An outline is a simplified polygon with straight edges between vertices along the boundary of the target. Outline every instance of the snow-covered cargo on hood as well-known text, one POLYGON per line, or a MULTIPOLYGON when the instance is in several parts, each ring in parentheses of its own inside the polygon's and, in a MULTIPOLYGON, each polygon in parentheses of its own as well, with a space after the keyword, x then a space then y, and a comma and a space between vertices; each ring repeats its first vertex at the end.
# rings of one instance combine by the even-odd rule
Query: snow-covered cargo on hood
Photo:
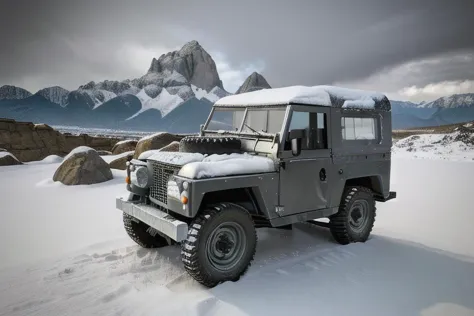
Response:
POLYGON ((204 155, 199 153, 174 152, 150 151, 142 153, 139 157, 139 160, 146 159, 174 165, 183 165, 194 162, 198 161, 202 161, 204 159, 204 155))
POLYGON ((177 175, 187 178, 194 179, 198 179, 236 175, 275 172, 276 168, 274 161, 270 158, 259 156, 255 156, 244 153, 245 154, 235 154, 211 155, 205 158, 201 161, 192 162, 183 166, 177 175))
POLYGON ((362 109, 374 109, 387 111, 391 110, 390 100, 383 94, 378 92, 321 85, 322 86, 292 86, 280 88, 266 89, 224 97, 216 102, 214 106, 265 106, 280 105, 297 104, 312 105, 362 109))

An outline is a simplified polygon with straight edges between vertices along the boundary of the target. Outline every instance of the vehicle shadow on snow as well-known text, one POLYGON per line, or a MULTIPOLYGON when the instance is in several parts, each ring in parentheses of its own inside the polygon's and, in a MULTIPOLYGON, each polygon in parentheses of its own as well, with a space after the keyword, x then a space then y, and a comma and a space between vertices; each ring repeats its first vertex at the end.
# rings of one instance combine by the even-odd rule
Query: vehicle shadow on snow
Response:
MULTIPOLYGON (((434 311, 433 307, 443 303, 449 303, 474 313, 474 262, 471 258, 464 258, 416 244, 375 235, 367 242, 343 246, 335 243, 326 229, 307 224, 297 224, 292 231, 286 231, 271 229, 262 229, 259 233, 259 244, 254 262, 246 275, 238 282, 227 282, 209 290, 215 297, 214 303, 220 301, 233 306, 248 315, 287 315, 293 313, 300 315, 318 314, 329 315, 440 315, 427 313, 427 309, 434 311)), ((213 307, 207 306, 208 315, 217 312, 218 305, 213 303, 213 307)))

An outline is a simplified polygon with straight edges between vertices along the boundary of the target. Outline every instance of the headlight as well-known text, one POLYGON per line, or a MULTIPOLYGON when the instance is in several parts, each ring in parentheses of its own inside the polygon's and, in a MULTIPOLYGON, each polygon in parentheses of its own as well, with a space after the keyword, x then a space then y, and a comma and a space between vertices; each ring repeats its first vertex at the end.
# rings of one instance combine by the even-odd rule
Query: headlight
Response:
POLYGON ((149 178, 148 171, 147 167, 142 166, 138 166, 131 174, 131 183, 141 188, 145 188, 148 187, 149 178))

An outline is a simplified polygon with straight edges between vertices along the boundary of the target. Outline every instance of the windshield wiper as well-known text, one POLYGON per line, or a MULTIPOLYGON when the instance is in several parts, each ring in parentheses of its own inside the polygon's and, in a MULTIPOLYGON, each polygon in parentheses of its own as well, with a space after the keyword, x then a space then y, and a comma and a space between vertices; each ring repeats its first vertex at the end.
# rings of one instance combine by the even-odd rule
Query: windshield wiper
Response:
POLYGON ((245 123, 244 124, 245 126, 249 128, 249 129, 255 133, 256 133, 261 136, 263 135, 259 132, 255 130, 251 127, 245 123))

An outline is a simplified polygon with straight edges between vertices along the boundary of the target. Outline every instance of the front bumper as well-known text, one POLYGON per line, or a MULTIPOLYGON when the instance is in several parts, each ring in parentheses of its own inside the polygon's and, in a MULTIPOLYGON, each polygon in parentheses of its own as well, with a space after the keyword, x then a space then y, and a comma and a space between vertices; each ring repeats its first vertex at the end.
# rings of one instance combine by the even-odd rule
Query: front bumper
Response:
POLYGON ((130 201, 127 197, 116 197, 116 208, 121 210, 128 215, 132 216, 157 230, 163 234, 178 242, 180 242, 187 238, 188 231, 188 227, 187 223, 178 220, 166 213, 154 207, 134 201, 130 201))

